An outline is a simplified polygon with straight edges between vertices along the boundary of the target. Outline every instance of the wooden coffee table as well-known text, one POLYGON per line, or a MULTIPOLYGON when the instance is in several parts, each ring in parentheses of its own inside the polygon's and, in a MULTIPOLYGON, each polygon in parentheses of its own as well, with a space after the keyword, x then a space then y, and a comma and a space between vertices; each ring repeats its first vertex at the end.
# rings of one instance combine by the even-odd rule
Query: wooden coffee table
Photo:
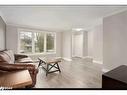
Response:
POLYGON ((38 68, 39 66, 43 66, 42 67, 46 72, 46 76, 51 73, 57 72, 61 72, 59 65, 59 62, 61 62, 61 58, 55 57, 57 58, 38 58, 39 62, 38 68), (56 70, 51 70, 54 69, 56 70))
POLYGON ((0 75, 0 87, 11 87, 12 89, 15 88, 23 88, 27 86, 32 84, 32 80, 28 70, 21 70, 21 71, 7 72, 3 72, 5 73, 1 72, 0 75))

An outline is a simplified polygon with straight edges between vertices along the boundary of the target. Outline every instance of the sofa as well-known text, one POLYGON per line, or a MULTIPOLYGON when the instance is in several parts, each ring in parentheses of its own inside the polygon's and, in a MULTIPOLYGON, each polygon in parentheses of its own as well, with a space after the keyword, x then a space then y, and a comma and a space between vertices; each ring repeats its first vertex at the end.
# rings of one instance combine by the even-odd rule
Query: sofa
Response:
POLYGON ((33 63, 32 59, 26 55, 16 54, 14 54, 12 50, 2 50, 4 51, 0 51, 0 71, 11 72, 11 71, 24 70, 28 70, 32 79, 32 85, 26 86, 29 87, 34 87, 36 83, 36 78, 38 71, 38 70, 34 64, 33 63))

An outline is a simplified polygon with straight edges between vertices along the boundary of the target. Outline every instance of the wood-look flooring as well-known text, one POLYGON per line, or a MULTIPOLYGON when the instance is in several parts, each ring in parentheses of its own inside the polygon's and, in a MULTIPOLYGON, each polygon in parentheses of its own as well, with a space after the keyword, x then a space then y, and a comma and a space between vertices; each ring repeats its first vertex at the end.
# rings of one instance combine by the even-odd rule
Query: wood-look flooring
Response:
POLYGON ((39 72, 37 76, 37 82, 35 87, 38 88, 101 88, 102 86, 102 67, 101 65, 96 63, 88 62, 86 60, 79 58, 73 58, 73 60, 71 61, 66 61, 64 60, 60 63, 59 64, 62 72, 60 73, 58 72, 50 74, 47 77, 44 70, 40 67, 39 68, 39 72))

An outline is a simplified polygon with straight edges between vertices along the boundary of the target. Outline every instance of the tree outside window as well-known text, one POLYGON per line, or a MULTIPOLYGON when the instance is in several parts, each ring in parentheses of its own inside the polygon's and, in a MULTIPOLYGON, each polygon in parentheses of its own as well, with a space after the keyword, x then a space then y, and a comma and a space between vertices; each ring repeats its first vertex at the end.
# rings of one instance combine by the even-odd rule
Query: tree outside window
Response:
POLYGON ((53 51, 54 51, 54 39, 55 35, 50 33, 48 33, 46 38, 47 42, 46 44, 47 50, 46 48, 47 52, 50 51, 48 52, 53 51))
POLYGON ((30 32, 20 32, 20 52, 23 53, 28 53, 32 52, 32 33, 30 32))
POLYGON ((34 33, 35 35, 35 41, 34 39, 35 43, 35 52, 40 52, 38 53, 43 52, 44 52, 44 33, 34 33))

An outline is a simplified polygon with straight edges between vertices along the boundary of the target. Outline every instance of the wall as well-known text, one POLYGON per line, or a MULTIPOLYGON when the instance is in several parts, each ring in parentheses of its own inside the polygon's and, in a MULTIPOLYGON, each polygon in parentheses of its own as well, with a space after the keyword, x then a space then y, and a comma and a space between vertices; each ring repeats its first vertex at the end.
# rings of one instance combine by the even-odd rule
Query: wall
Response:
POLYGON ((92 28, 88 31, 88 56, 92 57, 94 62, 102 64, 103 62, 103 29, 102 25, 98 25, 92 28))
POLYGON ((18 49, 18 36, 17 27, 13 26, 8 26, 7 24, 6 31, 6 48, 9 49, 13 50, 14 53, 17 53, 18 49))
POLYGON ((88 34, 88 56, 91 56, 92 58, 93 54, 93 40, 94 42, 93 37, 93 33, 94 35, 93 31, 89 31, 88 34))
POLYGON ((103 70, 107 71, 124 64, 127 65, 127 11, 125 11, 108 17, 105 17, 103 21, 104 32, 103 35, 104 36, 103 41, 103 50, 104 54, 103 55, 104 59, 103 70))
POLYGON ((62 57, 67 60, 70 61, 71 61, 72 53, 72 33, 70 32, 63 32, 62 35, 62 41, 63 39, 62 44, 63 49, 61 50, 63 50, 62 53, 62 57))
MULTIPOLYGON (((32 29, 33 28, 20 27, 9 25, 8 24, 6 29, 7 31, 6 36, 7 38, 6 43, 7 49, 11 49, 12 50, 16 53, 18 52, 18 28, 28 29, 32 29)), ((40 54, 30 55, 33 59, 37 59, 39 57, 48 56, 55 57, 53 56, 61 57, 61 52, 62 54, 61 50, 62 52, 61 48, 62 50, 62 44, 61 46, 62 42, 62 37, 61 32, 56 32, 56 53, 54 54, 40 54)), ((38 29, 33 29, 36 30, 38 29)))
POLYGON ((6 29, 6 25, 1 16, 0 17, 0 50, 4 50, 6 46, 5 45, 5 39, 6 29))
POLYGON ((88 32, 87 31, 83 31, 83 57, 88 56, 88 32))

